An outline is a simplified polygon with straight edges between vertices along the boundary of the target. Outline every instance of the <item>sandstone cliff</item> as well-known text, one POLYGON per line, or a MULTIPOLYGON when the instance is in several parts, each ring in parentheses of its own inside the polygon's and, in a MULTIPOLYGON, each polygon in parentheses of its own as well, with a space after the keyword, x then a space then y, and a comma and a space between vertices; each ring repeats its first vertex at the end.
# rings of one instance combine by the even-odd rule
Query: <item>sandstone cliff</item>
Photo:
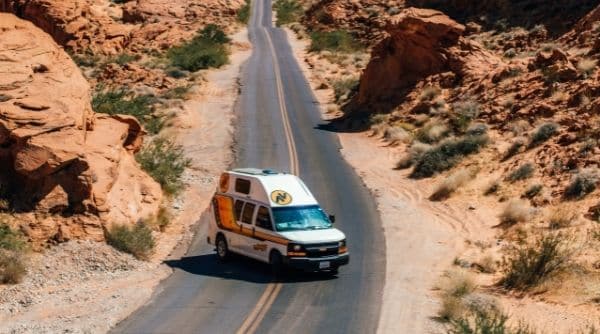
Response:
POLYGON ((99 115, 91 111, 89 85, 69 56, 46 34, 31 23, 21 20, 10 14, 0 14, 0 86, 0 165, 2 169, 2 188, 11 190, 4 191, 19 219, 22 229, 33 242, 59 241, 77 238, 103 239, 104 223, 135 221, 156 213, 161 198, 160 186, 138 168, 132 154, 141 147, 143 131, 138 122, 131 117, 99 115))

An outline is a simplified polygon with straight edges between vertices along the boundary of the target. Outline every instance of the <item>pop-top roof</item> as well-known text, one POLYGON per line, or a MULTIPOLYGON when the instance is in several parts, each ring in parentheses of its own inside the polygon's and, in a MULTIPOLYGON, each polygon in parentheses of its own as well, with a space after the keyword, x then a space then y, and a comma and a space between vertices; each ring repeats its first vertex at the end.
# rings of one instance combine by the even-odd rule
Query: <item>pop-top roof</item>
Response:
POLYGON ((229 193, 255 200, 259 202, 268 203, 274 207, 314 205, 319 204, 310 191, 299 177, 291 174, 280 173, 270 170, 264 170, 253 168, 245 168, 241 169, 237 169, 227 172, 230 176, 228 181, 226 193, 229 193), (236 191, 236 179, 241 179, 250 181, 250 192, 247 194, 236 191))

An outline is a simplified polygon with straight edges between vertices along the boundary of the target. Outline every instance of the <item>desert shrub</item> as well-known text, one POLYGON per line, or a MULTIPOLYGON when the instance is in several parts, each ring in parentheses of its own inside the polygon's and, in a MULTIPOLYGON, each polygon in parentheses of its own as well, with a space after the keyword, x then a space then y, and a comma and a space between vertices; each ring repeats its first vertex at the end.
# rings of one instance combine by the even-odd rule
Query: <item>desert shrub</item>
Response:
POLYGON ((182 176, 184 171, 190 165, 191 161, 185 155, 182 147, 170 140, 165 138, 160 137, 155 139, 147 145, 143 147, 141 151, 136 154, 136 159, 144 170, 159 183, 164 191, 170 195, 177 195, 184 187, 182 176))
POLYGON ((594 191, 599 180, 598 170, 591 168, 582 170, 573 177, 570 183, 565 190, 564 197, 570 199, 580 199, 584 197, 588 194, 594 191))
POLYGON ((69 54, 73 60, 75 64, 79 66, 80 67, 94 67, 101 62, 101 57, 93 53, 93 52, 89 50, 85 52, 80 54, 71 53, 71 51, 69 54))
POLYGON ((479 269, 481 272, 490 274, 495 272, 496 270, 496 262, 492 256, 488 255, 487 255, 483 257, 476 263, 474 263, 479 269))
POLYGON ((440 123, 430 122, 423 127, 418 130, 415 134, 415 138, 420 141, 426 143, 431 144, 437 142, 448 135, 450 131, 446 125, 440 123))
POLYGON ((517 138, 511 145, 503 155, 502 160, 503 161, 505 161, 509 159, 515 155, 520 152, 521 148, 525 146, 525 142, 523 139, 517 138))
POLYGON ((15 284, 20 283, 27 272, 24 259, 21 252, 5 250, 0 249, 0 283, 7 284, 15 284))
POLYGON ((531 209, 524 200, 514 199, 509 201, 504 209, 499 216, 501 224, 506 225, 513 225, 520 222, 527 222, 531 217, 531 209))
POLYGON ((489 196, 489 195, 497 193, 500 188, 500 182, 496 180, 495 180, 488 185, 485 190, 484 193, 485 196, 489 196))
POLYGON ((384 132, 384 139, 391 144, 396 144, 402 142, 408 142, 412 139, 411 138, 410 134, 408 133, 403 129, 399 127, 388 127, 384 132))
POLYGON ((349 78, 345 79, 337 80, 332 83, 334 94, 335 102, 338 103, 342 102, 348 98, 349 98, 352 93, 358 88, 359 81, 355 78, 349 78))
POLYGON ((92 106, 95 112, 113 115, 120 114, 134 116, 144 127, 148 131, 153 134, 158 133, 164 126, 164 121, 153 114, 153 105, 155 102, 155 97, 148 95, 143 95, 139 96, 126 89, 104 90, 100 87, 93 97, 92 102, 92 106))
POLYGON ((145 223, 138 223, 133 226, 118 224, 113 224, 108 230, 106 237, 108 243, 116 249, 123 252, 129 253, 139 259, 147 260, 153 251, 155 246, 155 242, 152 235, 152 231, 145 223))
POLYGON ((278 0, 272 5, 276 12, 277 20, 276 24, 279 26, 299 21, 303 13, 303 9, 301 4, 296 0, 278 0))
POLYGON ((534 164, 530 163, 525 163, 512 172, 507 176, 507 180, 511 182, 513 182, 526 179, 532 176, 535 170, 534 164))
POLYGON ((569 253, 564 238, 561 234, 548 234, 540 238, 532 245, 523 245, 513 250, 509 257, 504 260, 504 275, 498 284, 507 289, 521 290, 523 291, 536 286, 544 281, 553 274, 561 270, 567 265, 569 258, 569 253))
POLYGON ((476 123, 470 125, 465 132, 466 135, 473 136, 479 136, 487 134, 488 126, 482 123, 476 123))
POLYGON ((415 166, 410 177, 417 178, 429 177, 439 172, 447 170, 454 166, 466 156, 476 153, 488 143, 488 136, 466 136, 459 138, 450 138, 445 140, 423 153, 415 163, 415 166))
POLYGON ((514 48, 510 48, 504 52, 503 56, 507 58, 514 58, 516 55, 517 54, 515 49, 514 48))
POLYGON ((188 74, 186 71, 183 71, 177 68, 170 68, 165 71, 166 74, 170 77, 177 79, 185 78, 188 74))
POLYGON ((414 165, 421 157, 424 153, 431 149, 431 145, 416 141, 413 143, 408 152, 397 164, 396 169, 403 169, 408 168, 414 165))
POLYGON ((445 274, 444 279, 440 287, 442 303, 441 308, 438 312, 439 318, 446 321, 460 317, 465 311, 465 305, 463 301, 464 297, 471 293, 476 289, 476 285, 473 279, 467 272, 460 270, 454 270, 445 274))
POLYGON ((250 0, 246 0, 246 2, 243 6, 239 8, 236 14, 237 18, 238 21, 242 23, 247 24, 250 16, 251 4, 250 0))
POLYGON ((209 24, 203 29, 191 40, 179 46, 174 47, 168 50, 167 54, 172 66, 188 71, 193 72, 203 69, 220 67, 228 63, 229 59, 229 53, 225 45, 231 41, 222 30, 217 26, 213 24, 209 24))
POLYGON ((342 30, 337 30, 329 32, 314 32, 310 34, 311 38, 311 43, 309 51, 313 52, 317 52, 326 50, 330 51, 348 53, 356 51, 362 48, 360 44, 349 32, 342 30))
POLYGON ((569 227, 577 218, 578 216, 577 212, 575 208, 569 205, 559 205, 561 206, 554 207, 549 214, 547 218, 549 224, 549 228, 553 229, 557 229, 569 227))
POLYGON ((449 325, 447 333, 450 334, 535 334, 535 331, 532 330, 527 326, 521 323, 515 326, 510 326, 507 324, 509 317, 505 314, 497 310, 487 309, 476 309, 471 311, 468 315, 452 320, 449 325))
POLYGON ((540 45, 540 51, 545 52, 550 52, 557 48, 556 44, 552 43, 545 43, 540 45))
POLYGON ((467 129, 470 124, 479 114, 479 104, 474 101, 470 100, 466 100, 453 104, 453 112, 451 116, 450 121, 455 130, 459 132, 463 132, 467 129))
POLYGON ((442 200, 447 198, 458 189, 464 185, 468 182, 475 176, 473 171, 468 169, 461 169, 451 174, 438 185, 430 197, 430 199, 435 201, 442 200))
POLYGON ((595 71, 597 64, 597 60, 586 58, 584 58, 579 61, 577 65, 577 68, 583 76, 587 78, 588 77, 595 71))
POLYGON ((420 96, 420 100, 423 101, 432 101, 438 96, 441 94, 441 90, 439 87, 433 86, 426 86, 422 91, 420 96))
POLYGON ((586 139, 581 145, 579 149, 579 155, 582 156, 586 156, 590 154, 593 150, 594 148, 598 147, 598 141, 594 139, 586 139))
POLYGON ((138 56, 126 53, 122 53, 115 56, 108 59, 107 59, 106 63, 115 63, 121 66, 123 66, 133 61, 138 59, 138 56))
POLYGON ((530 199, 535 197, 536 196, 542 191, 543 187, 541 184, 534 184, 527 188, 524 193, 523 196, 530 199))
POLYGON ((182 86, 178 86, 171 89, 162 94, 161 97, 167 99, 184 99, 189 91, 191 87, 190 85, 186 85, 182 86))
POLYGON ((546 141, 556 134, 558 131, 558 125, 554 123, 545 123, 541 125, 532 133, 529 145, 530 148, 537 146, 546 141))
POLYGON ((22 251, 26 249, 27 245, 22 235, 18 232, 10 228, 10 227, 6 222, 0 221, 0 249, 15 251, 22 251))

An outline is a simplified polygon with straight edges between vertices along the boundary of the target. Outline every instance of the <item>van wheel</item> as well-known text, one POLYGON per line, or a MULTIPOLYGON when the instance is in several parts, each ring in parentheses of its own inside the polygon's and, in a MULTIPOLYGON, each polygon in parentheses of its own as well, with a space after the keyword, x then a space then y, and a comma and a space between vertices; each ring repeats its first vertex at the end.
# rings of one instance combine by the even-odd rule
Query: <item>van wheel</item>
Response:
POLYGON ((283 263, 281 254, 277 251, 272 251, 270 254, 269 258, 269 262, 271 266, 272 271, 274 275, 278 275, 282 273, 283 267, 283 263))
POLYGON ((216 245, 217 255, 220 261, 225 261, 229 258, 230 254, 229 250, 228 249, 228 245, 226 240, 224 236, 220 234, 220 235, 217 236, 216 241, 216 245))

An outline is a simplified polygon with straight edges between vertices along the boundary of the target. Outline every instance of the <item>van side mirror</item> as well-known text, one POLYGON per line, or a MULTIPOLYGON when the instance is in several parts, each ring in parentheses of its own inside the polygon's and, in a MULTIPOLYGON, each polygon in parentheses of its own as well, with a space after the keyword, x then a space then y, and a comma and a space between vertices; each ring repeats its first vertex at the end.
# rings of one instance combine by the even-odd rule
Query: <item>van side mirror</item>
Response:
POLYGON ((329 217, 328 217, 332 224, 335 223, 335 219, 336 219, 335 215, 329 215, 329 217))

